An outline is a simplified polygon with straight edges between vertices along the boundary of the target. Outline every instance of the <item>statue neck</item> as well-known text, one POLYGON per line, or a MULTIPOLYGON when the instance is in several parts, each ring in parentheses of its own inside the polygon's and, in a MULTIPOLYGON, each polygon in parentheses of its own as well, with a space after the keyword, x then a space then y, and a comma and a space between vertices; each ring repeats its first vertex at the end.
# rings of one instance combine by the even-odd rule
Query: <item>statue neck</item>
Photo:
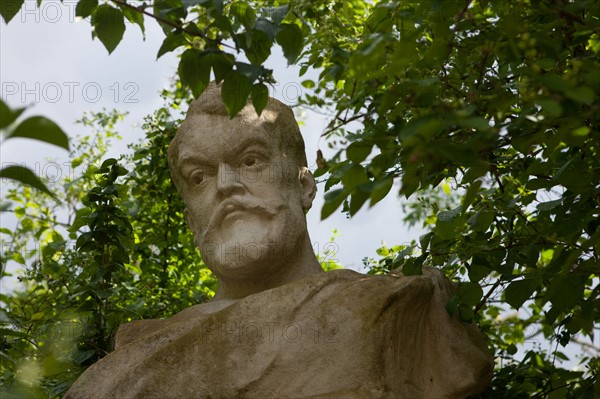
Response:
MULTIPOLYGON (((294 256, 290 259, 282 256, 280 261, 275 265, 271 264, 264 268, 265 272, 260 274, 254 279, 244 279, 236 280, 219 278, 219 285, 217 291, 213 300, 234 300, 243 298, 250 295, 297 281, 317 274, 324 273, 310 245, 310 240, 306 236, 307 239, 302 247, 299 256, 294 256)), ((273 262, 273 259, 269 259, 268 262, 273 262)))

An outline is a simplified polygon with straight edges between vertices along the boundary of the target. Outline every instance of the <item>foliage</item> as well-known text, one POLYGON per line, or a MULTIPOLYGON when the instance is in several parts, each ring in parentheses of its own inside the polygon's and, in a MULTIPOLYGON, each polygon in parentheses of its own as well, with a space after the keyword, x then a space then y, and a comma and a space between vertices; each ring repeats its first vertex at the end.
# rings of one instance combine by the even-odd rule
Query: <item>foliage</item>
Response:
MULTIPOLYGON (((105 312, 110 297, 108 293, 114 270, 106 270, 106 266, 118 267, 119 260, 111 257, 115 242, 102 242, 102 231, 110 224, 101 212, 87 220, 82 220, 103 202, 107 204, 118 193, 102 193, 103 188, 114 186, 114 178, 108 173, 99 173, 99 160, 105 155, 108 140, 117 136, 112 128, 121 115, 110 113, 83 117, 80 123, 88 127, 100 124, 104 130, 84 137, 74 144, 70 154, 72 161, 56 178, 46 182, 57 200, 36 196, 27 186, 18 186, 8 190, 6 211, 17 217, 14 229, 2 228, 2 279, 11 275, 4 269, 11 260, 22 268, 23 273, 18 279, 23 285, 11 293, 0 295, 2 337, 0 341, 0 379, 5 395, 21 397, 55 397, 65 391, 80 372, 110 350, 108 342, 117 324, 118 314, 113 308, 105 312), (88 221, 93 227, 78 244, 87 244, 79 252, 73 239, 77 238, 76 231, 68 232, 75 219, 83 227, 88 221), (95 198, 86 198, 86 192, 93 190, 97 193, 95 198)), ((118 208, 111 206, 107 216, 123 214, 118 208)))
MULTIPOLYGON (((457 202, 450 208, 432 206, 432 213, 419 216, 428 231, 410 248, 397 248, 395 255, 376 263, 374 272, 400 267, 408 274, 419 273, 423 263, 443 268, 449 275, 463 282, 448 308, 468 320, 475 319, 487 334, 498 358, 510 360, 525 337, 517 332, 536 325, 545 338, 565 346, 577 333, 593 337, 599 306, 598 266, 600 262, 599 198, 600 176, 597 96, 599 92, 598 4, 585 2, 521 2, 510 7, 491 2, 439 3, 386 2, 376 4, 362 27, 361 40, 351 42, 333 37, 317 51, 309 51, 307 65, 319 59, 323 69, 319 82, 304 82, 322 96, 305 98, 308 104, 335 106, 336 116, 329 132, 346 139, 345 156, 329 162, 328 189, 340 183, 342 187, 328 192, 322 214, 324 218, 344 203, 344 210, 354 215, 368 199, 373 205, 391 189, 391 179, 401 178, 400 194, 426 196, 442 182, 452 181, 457 202), (497 322, 509 307, 520 310, 517 317, 497 322), (342 130, 349 122, 360 120, 363 126, 353 132, 342 130)), ((508 379, 527 380, 517 390, 520 394, 564 395, 559 386, 577 398, 600 393, 598 385, 591 388, 598 368, 590 368, 587 382, 581 382, 582 373, 557 372, 549 358, 539 352, 529 357, 539 374, 511 366, 509 375, 500 371, 488 394, 496 396, 508 379)), ((318 32, 335 30, 335 22, 327 21, 318 32)))
MULTIPOLYGON (((94 33, 111 53, 122 38, 124 17, 143 28, 144 16, 158 20, 166 36, 157 56, 176 50, 183 51, 178 70, 181 81, 196 97, 204 90, 212 74, 218 82, 223 81, 222 96, 232 117, 250 96, 258 113, 265 104, 266 85, 274 80, 272 72, 263 66, 274 44, 280 45, 288 62, 300 65, 300 77, 310 69, 319 72, 319 80, 304 79, 307 92, 300 104, 333 112, 331 122, 324 134, 339 151, 332 159, 319 158, 317 175, 327 177, 323 219, 339 209, 354 216, 368 200, 371 207, 393 191, 394 182, 400 182, 400 195, 427 198, 407 216, 414 224, 422 220, 427 233, 409 247, 385 249, 382 260, 366 260, 376 273, 400 267, 405 274, 418 274, 423 263, 438 267, 462 284, 447 309, 479 324, 499 361, 494 382, 483 397, 523 396, 588 397, 599 394, 597 351, 581 360, 587 371, 567 371, 556 366, 554 359, 567 356, 555 349, 548 355, 537 347, 519 360, 515 358, 526 328, 536 327, 536 335, 564 346, 579 334, 592 338, 600 313, 598 274, 600 259, 600 157, 599 112, 600 76, 600 4, 594 0, 568 1, 535 0, 510 2, 472 1, 345 1, 333 0, 285 2, 264 1, 244 2, 160 0, 138 6, 119 0, 100 5, 96 0, 80 0, 76 14, 91 18, 94 33), (436 191, 440 183, 452 186, 449 202, 436 191)), ((0 12, 7 23, 18 12, 18 1, 0 12)), ((166 246, 159 248, 166 260, 173 249, 166 246)), ((143 260, 150 245, 138 247, 143 260)), ((169 133, 166 123, 160 130, 169 133)))
MULTIPOLYGON (((68 137, 61 128, 52 121, 42 116, 36 116, 30 117, 16 124, 16 121, 26 108, 21 108, 12 110, 0 99, 0 132, 2 132, 3 143, 5 146, 7 140, 13 138, 28 138, 55 145, 68 150, 69 148, 68 137)), ((52 195, 51 191, 45 185, 30 169, 19 165, 4 166, 0 171, 0 178, 13 180, 37 189, 48 194, 52 195)))
MULTIPOLYGON (((123 115, 103 112, 82 118, 82 125, 95 128, 94 134, 80 138, 71 154, 71 173, 66 173, 61 180, 48 185, 64 206, 48 199, 36 201, 30 189, 20 185, 8 192, 9 211, 18 218, 15 229, 2 228, 3 266, 12 260, 21 266, 23 273, 18 280, 23 284, 13 292, 0 296, 2 336, 0 343, 0 379, 6 395, 29 397, 59 397, 83 370, 112 350, 117 329, 124 322, 139 319, 167 317, 185 308, 203 301, 213 295, 214 279, 201 261, 185 228, 180 200, 173 201, 175 190, 165 176, 168 172, 165 154, 168 141, 159 126, 164 123, 164 118, 149 119, 146 127, 149 137, 159 140, 164 144, 151 147, 137 145, 135 155, 121 163, 130 161, 134 169, 130 174, 115 158, 100 162, 108 149, 108 140, 119 136, 114 132, 115 124, 123 115), (164 222, 173 224, 165 233, 163 220, 166 212, 173 215, 164 222), (157 180, 168 186, 155 187, 157 180)), ((3 277, 10 276, 3 268, 3 277)))

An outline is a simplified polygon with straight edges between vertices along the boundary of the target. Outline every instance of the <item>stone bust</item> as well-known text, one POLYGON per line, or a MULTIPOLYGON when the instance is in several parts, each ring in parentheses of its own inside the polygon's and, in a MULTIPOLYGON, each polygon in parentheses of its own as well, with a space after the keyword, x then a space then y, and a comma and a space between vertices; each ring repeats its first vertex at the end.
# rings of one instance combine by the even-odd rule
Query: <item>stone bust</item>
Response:
POLYGON ((259 117, 250 103, 233 120, 228 117, 217 86, 213 84, 192 104, 168 151, 171 175, 186 205, 185 217, 204 260, 220 281, 214 300, 191 307, 166 320, 142 320, 122 325, 117 335, 114 351, 84 372, 64 398, 443 398, 462 398, 482 391, 490 380, 493 363, 482 337, 475 327, 448 315, 445 308, 454 286, 436 270, 425 269, 422 276, 366 276, 350 270, 323 272, 312 250, 305 216, 316 194, 315 181, 307 167, 303 140, 291 110, 273 98, 259 117))

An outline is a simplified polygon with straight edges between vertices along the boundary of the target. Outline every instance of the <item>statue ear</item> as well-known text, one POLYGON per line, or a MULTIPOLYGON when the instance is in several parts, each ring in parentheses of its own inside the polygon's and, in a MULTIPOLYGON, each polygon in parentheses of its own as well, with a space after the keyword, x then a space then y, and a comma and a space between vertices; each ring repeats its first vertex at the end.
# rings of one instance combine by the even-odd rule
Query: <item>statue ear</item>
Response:
POLYGON ((308 211, 311 207, 314 199, 316 195, 316 183, 314 177, 307 167, 301 167, 299 171, 299 180, 301 187, 301 196, 302 206, 305 211, 308 211))

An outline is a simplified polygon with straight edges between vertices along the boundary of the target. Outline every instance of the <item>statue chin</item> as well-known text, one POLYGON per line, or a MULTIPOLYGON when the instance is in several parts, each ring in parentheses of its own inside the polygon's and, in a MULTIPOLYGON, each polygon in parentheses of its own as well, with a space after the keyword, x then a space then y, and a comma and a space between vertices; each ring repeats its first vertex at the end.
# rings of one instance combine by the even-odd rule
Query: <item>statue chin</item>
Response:
POLYGON ((283 248, 287 247, 286 243, 280 242, 282 236, 274 227, 264 221, 264 220, 240 220, 227 226, 221 226, 205 236, 204 242, 200 248, 201 253, 204 261, 217 276, 232 279, 246 279, 250 277, 256 277, 256 273, 268 272, 269 266, 277 262, 277 257, 283 248))

